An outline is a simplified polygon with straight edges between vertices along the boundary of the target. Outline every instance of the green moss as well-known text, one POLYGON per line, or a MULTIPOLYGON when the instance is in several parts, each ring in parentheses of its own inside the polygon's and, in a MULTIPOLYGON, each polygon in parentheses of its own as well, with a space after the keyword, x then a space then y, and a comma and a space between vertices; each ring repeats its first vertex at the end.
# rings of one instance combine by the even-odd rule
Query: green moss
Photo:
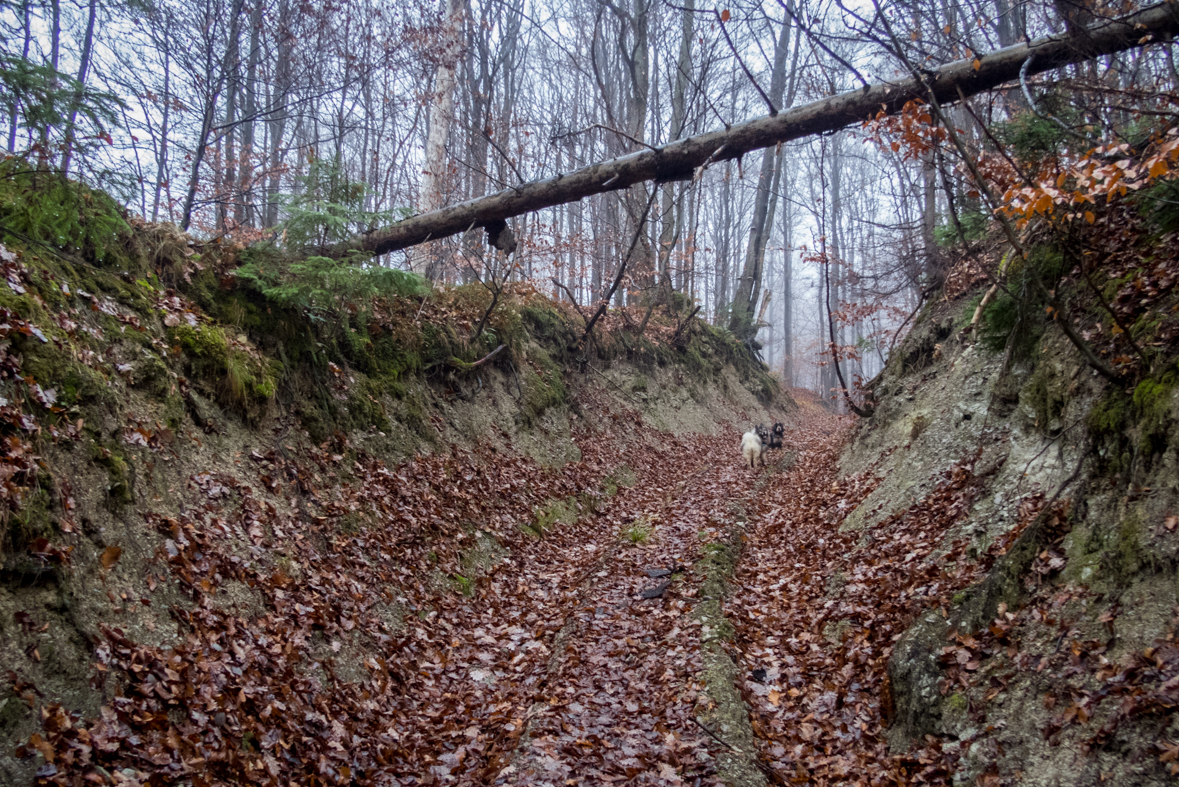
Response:
POLYGON ((555 352, 563 354, 576 344, 580 334, 577 328, 568 320, 566 316, 550 303, 536 299, 520 309, 520 318, 535 340, 555 352))
POLYGON ((464 596, 469 597, 474 596, 475 588, 475 584, 473 580, 460 574, 452 574, 451 580, 456 590, 464 596))
POLYGON ((389 423, 385 409, 381 401, 383 389, 379 383, 369 378, 362 378, 353 388, 349 396, 348 407, 352 422, 353 428, 367 428, 372 427, 382 431, 389 429, 389 423))
POLYGON ((531 359, 539 368, 539 372, 527 366, 522 368, 520 376, 524 387, 524 398, 521 415, 525 425, 532 425, 547 409, 565 404, 569 399, 561 370, 544 351, 536 350, 531 355, 531 359))
POLYGON ((284 366, 280 361, 264 359, 232 346, 220 327, 203 323, 195 328, 187 325, 176 326, 169 331, 170 339, 184 352, 196 375, 205 381, 222 404, 239 411, 251 418, 256 417, 261 407, 276 395, 278 381, 284 372, 284 366))
POLYGON ((130 270, 136 261, 127 244, 131 233, 123 211, 115 200, 105 193, 32 166, 20 157, 9 157, 0 162, 0 224, 5 242, 23 245, 31 238, 33 246, 43 244, 88 262, 130 270))
POLYGON ((402 422, 409 430, 425 440, 432 442, 435 438, 434 432, 431 428, 427 418, 425 409, 419 397, 415 394, 407 391, 401 399, 403 409, 401 418, 402 422))
POLYGON ((648 388, 648 381, 646 377, 640 376, 635 378, 631 385, 631 391, 637 393, 647 392, 648 388))
POLYGON ((163 417, 163 421, 166 426, 175 432, 180 429, 184 422, 186 411, 184 400, 178 393, 170 393, 164 400, 163 417))
POLYGON ((107 449, 95 442, 92 446, 95 463, 106 468, 108 475, 108 503, 115 512, 121 511, 124 507, 134 502, 134 493, 132 471, 126 458, 120 451, 107 449))
POLYGON ((1134 390, 1132 400, 1136 410, 1141 431, 1141 450, 1146 456, 1166 449, 1167 433, 1172 421, 1171 410, 1174 391, 1179 378, 1179 370, 1172 368, 1160 376, 1143 380, 1134 390))
POLYGON ((170 330, 170 338, 186 353, 200 363, 202 368, 210 368, 217 371, 224 371, 228 363, 228 343, 221 329, 211 325, 200 325, 196 327, 185 325, 180 325, 170 330))
POLYGON ((25 354, 22 372, 33 377, 45 387, 52 387, 57 391, 59 403, 66 408, 76 405, 97 404, 114 407, 119 397, 104 376, 97 371, 78 362, 50 342, 36 346, 29 344, 25 354))
POLYGON ((37 480, 37 484, 23 493, 20 500, 20 506, 11 513, 5 525, 4 535, 0 540, 0 548, 6 547, 18 552, 39 537, 52 538, 54 529, 50 515, 51 499, 46 487, 51 482, 46 474, 42 473, 42 477, 37 480))
POLYGON ((1120 523, 1112 543, 1105 553, 1104 558, 1105 565, 1113 581, 1120 586, 1126 586, 1146 561, 1143 551, 1141 522, 1136 515, 1129 515, 1120 523))
POLYGON ((1095 435, 1104 436, 1119 434, 1125 427, 1131 410, 1132 401, 1120 388, 1112 388, 1105 397, 1096 403, 1087 415, 1087 422, 1090 432, 1095 435))

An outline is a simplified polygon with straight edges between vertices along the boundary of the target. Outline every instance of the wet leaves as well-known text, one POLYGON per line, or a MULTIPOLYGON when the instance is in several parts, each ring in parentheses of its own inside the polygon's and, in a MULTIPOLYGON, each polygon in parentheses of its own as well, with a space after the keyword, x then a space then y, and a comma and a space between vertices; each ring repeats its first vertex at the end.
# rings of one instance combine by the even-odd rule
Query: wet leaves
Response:
POLYGON ((962 544, 952 543, 949 555, 939 554, 950 528, 966 513, 980 486, 968 463, 953 466, 925 499, 881 522, 868 532, 839 530, 844 518, 873 490, 878 480, 870 474, 839 479, 835 466, 843 428, 839 421, 818 419, 787 437, 800 453, 791 473, 773 478, 759 496, 736 588, 725 608, 738 627, 739 659, 745 664, 743 689, 758 731, 764 758, 809 784, 847 784, 942 783, 952 769, 953 759, 935 740, 902 757, 890 754, 884 734, 888 712, 885 672, 892 645, 918 612, 944 604, 954 592, 978 578, 980 571, 960 561, 962 544))
MULTIPOLYGON (((130 784, 189 781, 195 784, 419 784, 423 779, 462 784, 544 784, 584 778, 602 783, 715 784, 714 743, 692 723, 700 687, 699 625, 692 616, 700 579, 680 569, 700 558, 705 533, 728 498, 748 488, 753 478, 711 457, 731 455, 730 440, 682 442, 629 425, 609 433, 577 435, 583 459, 556 471, 498 449, 452 450, 390 467, 340 439, 292 457, 285 450, 253 451, 237 473, 211 469, 190 476, 183 516, 146 515, 163 540, 156 558, 189 600, 171 609, 183 635, 172 647, 145 646, 115 624, 104 628, 96 651, 98 675, 118 675, 121 688, 95 719, 83 719, 55 704, 44 707, 43 730, 22 751, 44 757, 39 783, 73 785, 117 772, 130 784), (573 500, 580 516, 537 539, 520 529, 552 500, 573 500), (605 479, 623 462, 639 470, 637 484, 608 500, 601 495, 605 479), (472 573, 470 550, 487 538, 510 550, 501 562, 472 573), (648 544, 621 549, 618 528, 641 517, 656 524, 648 544), (639 600, 651 565, 667 566, 659 598, 639 600), (467 576, 469 597, 439 584, 439 577, 467 576), (246 607, 228 601, 244 593, 258 599, 246 607)), ((112 547, 99 560, 111 570, 121 555, 112 547)), ((131 429, 126 434, 150 443, 150 434, 131 429)))

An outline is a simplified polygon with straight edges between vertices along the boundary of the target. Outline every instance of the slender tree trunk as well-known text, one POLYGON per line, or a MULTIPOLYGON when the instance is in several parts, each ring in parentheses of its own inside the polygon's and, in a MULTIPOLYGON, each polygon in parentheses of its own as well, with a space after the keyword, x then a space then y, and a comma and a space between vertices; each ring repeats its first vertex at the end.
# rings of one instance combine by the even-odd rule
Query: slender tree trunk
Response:
POLYGON ((73 152, 74 131, 80 104, 83 98, 82 94, 88 74, 92 54, 93 36, 97 11, 97 0, 90 0, 88 8, 88 20, 84 38, 77 79, 79 86, 79 91, 75 96, 70 112, 69 121, 66 128, 66 139, 62 167, 63 175, 68 175, 73 152))
POLYGON ((718 250, 716 278, 715 323, 719 325, 724 317, 728 316, 724 311, 729 302, 729 269, 732 250, 731 241, 733 230, 733 190, 731 182, 733 175, 731 162, 726 162, 721 188, 720 207, 720 240, 717 246, 718 250))
MULTIPOLYGON (((738 282, 733 302, 729 329, 741 339, 752 339, 756 332, 752 325, 763 273, 761 263, 769 227, 773 219, 769 210, 772 182, 775 176, 775 160, 781 160, 774 150, 767 149, 763 154, 752 223, 742 275, 738 282)), ((775 48, 770 90, 770 99, 774 106, 773 115, 779 110, 785 90, 786 77, 785 69, 790 39, 790 21, 788 17, 782 24, 775 48)))
MULTIPOLYGON (((205 69, 207 89, 199 133, 196 142, 189 175, 189 181, 184 204, 181 214, 181 228, 187 231, 191 225, 200 179, 201 169, 208 151, 209 142, 214 125, 221 93, 226 81, 228 68, 228 55, 218 64, 214 57, 213 44, 214 38, 211 30, 206 37, 205 69)), ((244 0, 234 0, 231 10, 231 19, 235 20, 240 18, 244 0)), ((220 162, 216 162, 218 176, 222 171, 220 162)))
POLYGON ((160 142, 157 157, 157 165, 151 218, 152 222, 157 222, 159 218, 159 212, 162 192, 167 175, 169 128, 171 105, 170 82, 171 72, 170 41, 166 36, 163 44, 164 66, 163 105, 161 121, 160 142))
POLYGON ((237 170, 236 127, 238 119, 237 112, 238 97, 241 79, 240 70, 240 11, 230 19, 225 66, 227 90, 226 94, 225 131, 222 136, 225 154, 222 163, 224 170, 221 174, 222 188, 218 190, 217 213, 217 232, 226 232, 230 203, 236 203, 237 170))
POLYGON ((784 248, 782 275, 783 279, 782 296, 783 309, 782 322, 783 384, 788 388, 794 387, 793 350, 793 293, 792 289, 793 237, 793 209, 788 201, 782 217, 783 250, 784 248))
MULTIPOLYGON (((31 44, 31 0, 22 0, 21 10, 23 22, 23 35, 22 58, 27 61, 31 44)), ((20 112, 20 103, 14 101, 10 116, 10 127, 8 145, 8 150, 12 153, 16 153, 16 139, 18 128, 18 119, 20 112)))
MULTIPOLYGON (((444 201, 449 172, 449 161, 445 150, 453 121, 455 76, 462 42, 463 18, 467 9, 467 0, 447 0, 447 8, 444 21, 443 52, 434 80, 425 151, 425 165, 419 189, 418 212, 425 213, 441 207, 444 201)), ((438 274, 436 263, 427 247, 412 250, 409 260, 411 270, 433 280, 438 274)))
POLYGON ((250 30, 250 40, 244 89, 243 114, 237 195, 234 210, 234 221, 237 226, 251 228, 255 225, 253 205, 253 171, 256 119, 258 111, 257 88, 261 45, 262 11, 262 0, 254 0, 249 20, 250 30))
MULTIPOLYGON (((632 0, 631 17, 633 39, 631 51, 623 54, 629 71, 628 132, 635 143, 643 143, 646 138, 646 124, 649 107, 650 85, 650 51, 649 32, 650 0, 632 0)), ((647 227, 644 207, 648 201, 646 184, 636 183, 628 190, 625 205, 628 221, 627 235, 640 234, 640 241, 636 249, 639 257, 631 266, 637 284, 643 289, 650 288, 654 276, 653 255, 648 233, 643 228, 647 227)))
MULTIPOLYGON (((681 40, 671 98, 671 125, 667 141, 673 141, 682 137, 684 132, 686 91, 687 80, 691 67, 691 56, 694 33, 695 0, 686 0, 682 11, 681 40)), ((676 186, 673 181, 663 185, 662 202, 662 225, 659 243, 659 271, 661 286, 671 289, 672 285, 670 275, 670 259, 680 230, 683 214, 682 203, 675 210, 675 220, 671 219, 676 203, 675 198, 676 186)))
POLYGON ((291 62, 293 50, 292 14, 289 0, 281 0, 278 11, 276 35, 278 43, 274 72, 274 83, 267 109, 267 121, 269 140, 269 154, 267 158, 268 182, 266 190, 267 200, 264 222, 265 227, 273 227, 278 224, 280 203, 279 198, 283 160, 283 145, 288 113, 287 102, 292 83, 291 62))
MULTIPOLYGON (((51 0, 51 65, 54 71, 58 71, 59 67, 60 49, 61 18, 60 0, 51 0)), ((39 156, 42 165, 47 164, 52 157, 49 150, 49 142, 53 126, 47 124, 41 131, 41 148, 39 156)), ((54 89, 58 86, 54 80, 54 89)))

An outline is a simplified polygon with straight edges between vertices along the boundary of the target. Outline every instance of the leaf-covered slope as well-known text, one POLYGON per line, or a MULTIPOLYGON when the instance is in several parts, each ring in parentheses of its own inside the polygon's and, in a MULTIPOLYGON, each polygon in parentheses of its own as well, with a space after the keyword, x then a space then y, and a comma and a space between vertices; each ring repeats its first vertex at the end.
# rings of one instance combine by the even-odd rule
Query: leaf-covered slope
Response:
MULTIPOLYGON (((876 384, 877 414, 859 425, 841 464, 845 473, 867 473, 879 481, 842 522, 840 533, 857 533, 861 544, 896 537, 895 519, 929 507, 950 478, 959 477, 959 500, 940 516, 938 544, 915 546, 903 562, 930 595, 922 612, 892 646, 884 712, 894 753, 924 741, 928 766, 955 783, 1018 784, 1164 784, 1173 777, 1179 650, 1175 648, 1179 542, 1175 515, 1179 507, 1179 416, 1173 295, 1158 285, 1179 271, 1173 236, 1144 233, 1131 205, 1111 208, 1117 251, 1090 283, 1058 250, 1042 250, 1028 264, 1056 267, 1062 301, 1074 304, 1069 314, 1054 314, 1003 294, 970 330, 983 290, 960 286, 927 308, 876 384), (1116 385, 1101 377, 1060 329, 1060 319, 1072 320, 1078 332, 1123 378, 1116 385), (1136 355, 1117 325, 1130 326, 1146 357, 1136 355)), ((847 589, 831 589, 832 603, 846 604, 847 589)))
MULTIPOLYGON (((0 779, 6 783, 183 780, 195 783, 412 781, 438 767, 477 783, 508 766, 544 692, 556 635, 566 624, 587 569, 641 524, 653 527, 653 542, 688 563, 703 547, 693 526, 675 537, 660 535, 661 513, 689 478, 702 478, 750 423, 784 416, 791 404, 728 337, 680 315, 657 315, 639 337, 630 315, 610 314, 593 344, 577 348, 578 315, 525 288, 506 293, 478 340, 469 339, 491 298, 476 286, 421 294, 384 293, 355 302, 278 299, 236 270, 282 263, 270 251, 194 243, 171 228, 134 225, 94 193, 73 187, 65 195, 82 218, 51 237, 26 230, 5 237, 0 285, 4 512, 0 551, 0 664, 9 678, 0 691, 0 779), (484 364, 476 363, 501 343, 506 348, 484 364)), ((701 733, 681 731, 693 701, 686 698, 641 757, 707 779, 716 766, 701 733)), ((598 757, 603 773, 626 773, 630 751, 598 757)), ((20 203, 5 192, 6 231, 20 203)), ((644 726, 664 711, 642 708, 644 726)), ((689 685, 696 656, 683 655, 689 685)))

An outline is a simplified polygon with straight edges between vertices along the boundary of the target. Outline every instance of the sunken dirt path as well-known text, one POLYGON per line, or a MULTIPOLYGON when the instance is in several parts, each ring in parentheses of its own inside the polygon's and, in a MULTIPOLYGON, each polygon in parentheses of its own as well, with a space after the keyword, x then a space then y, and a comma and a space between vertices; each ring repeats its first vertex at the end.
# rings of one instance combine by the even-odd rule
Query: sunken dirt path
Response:
POLYGON ((734 461, 731 439, 693 440, 679 456, 666 456, 663 466, 619 500, 592 550, 582 580, 566 587, 557 602, 565 617, 549 660, 545 696, 531 708, 524 743, 513 762, 498 775, 512 784, 624 783, 643 784, 716 784, 714 742, 692 719, 697 710, 707 711, 701 675, 704 666, 700 647, 703 621, 697 611, 706 575, 697 566, 728 532, 730 502, 750 495, 758 476, 734 461))
POLYGON ((55 705, 45 708, 37 751, 55 759, 39 778, 41 784, 107 783, 116 770, 127 785, 184 781, 197 785, 548 785, 887 784, 940 779, 947 767, 939 751, 892 759, 884 743, 880 697, 889 648, 914 614, 957 588, 927 556, 938 546, 961 501, 953 483, 884 525, 886 539, 839 533, 839 523, 875 485, 874 476, 837 480, 835 461, 847 421, 812 413, 788 435, 787 451, 771 456, 770 467, 750 471, 738 458, 736 434, 676 439, 642 426, 580 436, 582 460, 553 471, 490 447, 420 457, 398 467, 323 449, 297 458, 254 452, 247 473, 194 475, 190 489, 200 501, 178 518, 152 517, 166 544, 161 557, 190 602, 172 608, 185 633, 180 645, 148 646, 134 642, 116 624, 104 630, 99 669, 122 677, 98 719, 86 720, 55 705), (518 527, 556 500, 578 500, 606 486, 624 464, 638 481, 537 538, 518 527), (474 582, 469 556, 494 534, 499 557, 474 582), (324 512, 310 520, 270 504, 271 491, 324 512), (233 587, 255 594, 255 614, 218 601, 233 587), (254 544, 243 559, 242 538, 254 544))

